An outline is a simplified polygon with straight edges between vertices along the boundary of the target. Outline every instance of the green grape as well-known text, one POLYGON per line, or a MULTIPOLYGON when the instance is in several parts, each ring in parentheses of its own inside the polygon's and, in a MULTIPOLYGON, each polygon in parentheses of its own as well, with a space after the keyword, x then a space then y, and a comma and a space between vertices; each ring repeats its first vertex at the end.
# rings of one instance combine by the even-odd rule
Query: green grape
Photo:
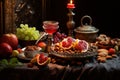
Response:
POLYGON ((16 34, 19 39, 24 40, 37 40, 38 39, 40 35, 39 30, 36 29, 36 27, 29 27, 29 25, 27 24, 20 24, 20 28, 17 28, 17 33, 16 34))
POLYGON ((31 36, 30 40, 34 40, 33 36, 32 38, 31 36))
POLYGON ((35 31, 36 29, 36 27, 32 27, 32 30, 35 31))
POLYGON ((18 39, 22 38, 21 37, 21 35, 17 34, 18 39))
POLYGON ((40 34, 39 31, 35 31, 35 33, 39 38, 40 34))
POLYGON ((29 36, 25 36, 25 40, 29 40, 29 36))
POLYGON ((20 39, 24 39, 25 37, 25 35, 23 34, 21 34, 20 39))
POLYGON ((24 28, 24 24, 20 24, 21 29, 23 26, 24 28))
POLYGON ((28 30, 28 35, 30 36, 34 35, 32 33, 34 32, 31 31, 30 33, 28 30))
POLYGON ((17 33, 20 29, 21 28, 17 28, 17 33))
POLYGON ((34 34, 36 35, 33 35, 33 37, 35 40, 38 39, 38 35, 34 34))
POLYGON ((23 26, 27 29, 29 27, 28 24, 26 24, 23 26))
POLYGON ((28 32, 26 31, 25 30, 24 35, 28 35, 28 32))

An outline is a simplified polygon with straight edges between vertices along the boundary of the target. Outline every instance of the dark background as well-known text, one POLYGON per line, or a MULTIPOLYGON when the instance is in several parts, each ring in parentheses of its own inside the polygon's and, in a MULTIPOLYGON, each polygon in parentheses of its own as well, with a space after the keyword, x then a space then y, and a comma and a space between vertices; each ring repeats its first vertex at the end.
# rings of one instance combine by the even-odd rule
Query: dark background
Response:
MULTIPOLYGON (((75 6, 76 8, 72 11, 75 13, 74 20, 76 24, 75 23, 75 27, 77 27, 81 25, 80 23, 81 19, 84 15, 88 15, 91 16, 92 20, 93 20, 92 25, 100 30, 99 33, 103 33, 109 36, 114 37, 120 37, 119 35, 120 35, 119 25, 120 21, 119 18, 120 20, 120 14, 119 9, 120 11, 119 3, 114 0, 115 1, 111 0, 107 1, 103 0, 74 0, 75 6)), ((46 9, 46 16, 44 20, 55 20, 59 21, 60 29, 61 32, 66 32, 67 29, 66 24, 67 20, 68 22, 68 15, 67 17, 68 9, 67 10, 66 6, 69 1, 70 0, 49 0, 51 1, 47 2, 46 9)))
MULTIPOLYGON (((92 26, 93 26, 99 29, 99 34, 105 34, 112 37, 120 37, 119 35, 120 35, 119 25, 120 21, 120 14, 119 10, 120 10, 119 2, 118 2, 111 0, 74 0, 75 7, 76 7, 73 11, 75 14, 74 19, 75 23, 75 27, 74 28, 81 26, 81 19, 84 15, 88 15, 91 16, 93 23, 92 21, 92 26)), ((67 34, 68 29, 67 28, 66 24, 68 20, 68 15, 67 17, 68 11, 68 9, 66 7, 69 0, 23 0, 23 2, 27 3, 22 9, 21 7, 21 11, 17 12, 16 12, 19 20, 17 20, 16 24, 19 26, 20 23, 27 23, 31 26, 36 26, 38 30, 43 30, 42 26, 43 24, 41 23, 45 20, 54 20, 59 21, 59 27, 60 25, 59 31, 63 32, 67 34), (33 14, 30 13, 32 9, 33 13, 34 12, 33 14), (26 6, 30 6, 30 10, 28 7, 26 6), (27 14, 28 12, 29 14, 29 15, 27 14), (28 15, 25 15, 26 14, 28 15)), ((16 6, 20 7, 17 5, 16 5, 16 6)), ((16 8, 17 10, 17 7, 16 8)))

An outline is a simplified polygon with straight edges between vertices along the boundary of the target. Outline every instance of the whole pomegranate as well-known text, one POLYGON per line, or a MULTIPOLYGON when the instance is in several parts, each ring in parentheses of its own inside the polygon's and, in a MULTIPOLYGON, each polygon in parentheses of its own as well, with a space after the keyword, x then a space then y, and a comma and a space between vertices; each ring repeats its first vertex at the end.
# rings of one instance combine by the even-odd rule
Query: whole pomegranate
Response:
POLYGON ((12 50, 13 50, 11 46, 7 43, 3 42, 4 43, 0 43, 0 57, 4 58, 2 57, 8 57, 12 54, 12 50))
POLYGON ((9 44, 12 48, 13 49, 17 49, 18 45, 18 39, 16 35, 12 33, 6 33, 5 35, 4 33, 0 39, 0 43, 3 43, 4 42, 9 44))

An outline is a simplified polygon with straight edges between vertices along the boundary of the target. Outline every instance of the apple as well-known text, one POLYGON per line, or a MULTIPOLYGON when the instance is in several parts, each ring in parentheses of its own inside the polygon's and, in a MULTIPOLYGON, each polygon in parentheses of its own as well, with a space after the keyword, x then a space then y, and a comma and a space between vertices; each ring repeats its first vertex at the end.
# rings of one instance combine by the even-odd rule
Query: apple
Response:
POLYGON ((12 54, 12 50, 13 50, 11 46, 7 43, 3 42, 4 43, 0 43, 0 57, 8 57, 12 54))
POLYGON ((12 56, 13 57, 17 57, 19 55, 19 51, 17 50, 13 50, 12 53, 11 57, 12 56))
POLYGON ((4 42, 8 43, 12 48, 13 49, 17 49, 18 45, 18 39, 16 35, 12 33, 5 33, 7 34, 3 34, 0 39, 1 44, 3 42, 4 42))
POLYGON ((47 45, 45 42, 41 41, 42 42, 38 42, 37 45, 38 46, 42 48, 42 51, 44 51, 47 45))
POLYGON ((108 54, 115 54, 116 52, 114 48, 110 48, 108 51, 108 54))
POLYGON ((40 41, 37 45, 42 48, 46 47, 46 43, 41 41, 41 43, 40 41))
POLYGON ((21 53, 24 51, 20 48, 17 48, 17 50, 20 54, 21 53))

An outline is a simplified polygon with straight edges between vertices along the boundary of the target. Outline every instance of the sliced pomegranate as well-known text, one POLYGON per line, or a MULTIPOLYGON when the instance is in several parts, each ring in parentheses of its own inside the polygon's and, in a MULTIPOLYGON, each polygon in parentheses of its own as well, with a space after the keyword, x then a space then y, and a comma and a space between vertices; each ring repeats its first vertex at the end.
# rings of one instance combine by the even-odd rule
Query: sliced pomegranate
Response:
POLYGON ((39 66, 43 66, 48 64, 49 62, 50 64, 51 58, 46 56, 42 53, 38 56, 37 57, 37 63, 39 66))
POLYGON ((88 42, 87 42, 84 40, 76 40, 75 49, 80 50, 82 52, 86 52, 87 51, 89 46, 88 42))
POLYGON ((73 41, 74 41, 72 37, 66 37, 68 38, 64 38, 60 43, 60 47, 62 47, 64 49, 68 49, 72 48, 73 41))

